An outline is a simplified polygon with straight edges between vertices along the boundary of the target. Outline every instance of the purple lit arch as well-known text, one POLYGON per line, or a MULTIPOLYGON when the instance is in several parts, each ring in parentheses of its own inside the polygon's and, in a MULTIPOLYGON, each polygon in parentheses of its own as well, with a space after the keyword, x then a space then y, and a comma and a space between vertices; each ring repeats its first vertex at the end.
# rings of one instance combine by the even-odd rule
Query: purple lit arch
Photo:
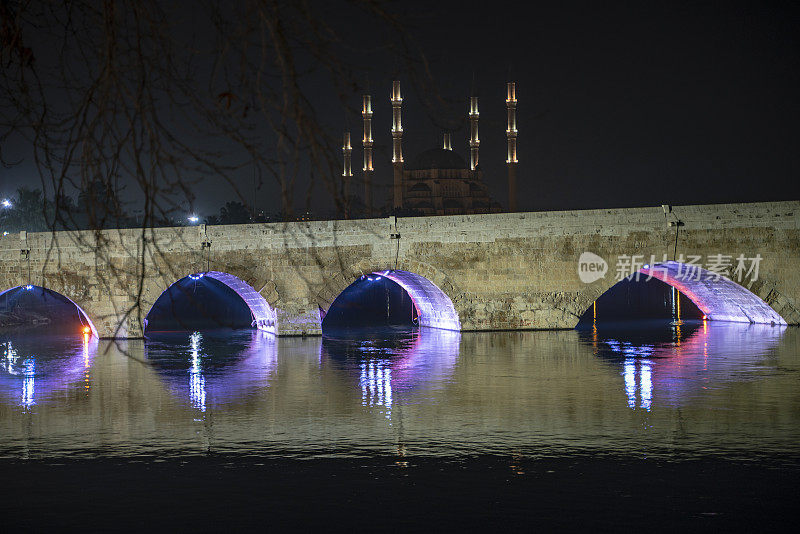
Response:
POLYGON ((91 330, 91 335, 97 339, 99 336, 97 329, 92 321, 83 309, 68 297, 56 291, 41 286, 29 285, 24 286, 20 285, 8 289, 4 291, 0 292, 0 297, 11 291, 21 288, 27 288, 31 289, 36 288, 46 290, 56 294, 65 299, 69 302, 74 305, 79 315, 79 319, 84 326, 89 326, 91 330))
POLYGON ((674 287, 690 299, 705 315, 710 320, 750 323, 786 325, 786 321, 763 300, 742 286, 724 277, 717 277, 711 272, 693 265, 689 266, 675 261, 667 261, 639 270, 640 276, 648 275, 674 287), (686 274, 690 266, 693 270, 691 276, 686 274))
POLYGON ((402 287, 408 294, 416 307, 420 326, 449 330, 460 331, 461 325, 458 315, 450 298, 438 287, 425 277, 408 271, 395 270, 372 273, 383 276, 393 281, 402 287))
MULTIPOLYGON (((253 319, 251 325, 260 330, 273 334, 277 334, 277 313, 268 303, 264 297, 254 288, 236 276, 226 273, 215 271, 206 271, 208 272, 196 273, 188 276, 171 284, 170 287, 186 278, 197 280, 203 277, 209 277, 222 283, 232 290, 243 300, 250 310, 253 319)), ((147 319, 145 319, 145 328, 147 325, 147 319)))

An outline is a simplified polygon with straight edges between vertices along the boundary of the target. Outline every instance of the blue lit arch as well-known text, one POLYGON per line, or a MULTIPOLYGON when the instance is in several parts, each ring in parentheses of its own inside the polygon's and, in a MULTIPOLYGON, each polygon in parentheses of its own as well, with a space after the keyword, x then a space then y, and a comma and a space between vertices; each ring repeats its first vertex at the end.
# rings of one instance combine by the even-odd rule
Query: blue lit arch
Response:
POLYGON ((75 307, 80 322, 84 328, 88 327, 90 331, 89 332, 93 337, 98 338, 99 336, 98 332, 93 322, 85 311, 81 307, 68 297, 58 292, 42 286, 38 286, 30 284, 26 284, 10 288, 0 292, 0 297, 12 291, 19 289, 30 291, 37 289, 50 292, 67 301, 75 307))
MULTIPOLYGON (((410 271, 400 270, 384 270, 364 274, 360 278, 370 279, 383 277, 396 283, 407 293, 416 309, 419 326, 424 327, 457 331, 461 331, 461 322, 452 300, 443 290, 424 276, 410 271)), ((334 293, 329 306, 334 304, 336 299, 347 289, 346 287, 334 293)), ((323 321, 330 307, 324 309, 320 305, 320 321, 323 321)), ((344 283, 344 278, 339 282, 344 283)))
MULTIPOLYGON (((774 309, 760 297, 746 288, 723 276, 719 276, 696 265, 690 265, 675 261, 666 261, 652 265, 646 265, 637 272, 638 280, 644 280, 651 277, 673 287, 693 302, 708 320, 758 324, 786 325, 787 321, 774 309)), ((618 284, 614 284, 602 294, 612 291, 618 284)), ((585 313, 592 310, 591 305, 585 313)))
MULTIPOLYGON (((208 271, 189 275, 176 281, 160 294, 162 295, 175 285, 186 279, 198 280, 204 277, 208 277, 221 283, 236 293, 246 305, 250 311, 252 319, 251 325, 257 329, 272 334, 277 334, 277 313, 257 290, 236 276, 227 273, 216 271, 208 271)), ((147 328, 148 320, 146 316, 143 327, 147 328)), ((155 302, 147 314, 148 317, 155 304, 155 302)))

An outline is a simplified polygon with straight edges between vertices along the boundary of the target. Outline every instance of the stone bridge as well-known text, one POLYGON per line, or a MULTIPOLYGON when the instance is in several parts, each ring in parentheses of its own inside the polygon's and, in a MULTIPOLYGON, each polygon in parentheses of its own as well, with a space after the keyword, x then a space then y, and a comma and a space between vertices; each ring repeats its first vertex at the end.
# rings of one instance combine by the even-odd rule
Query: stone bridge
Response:
POLYGON ((320 335, 322 318, 335 298, 358 277, 375 273, 392 278, 408 291, 418 310, 421 324, 459 330, 508 330, 573 328, 582 314, 624 274, 636 272, 661 279, 685 292, 711 320, 800 324, 800 201, 782 202, 570 211, 211 226, 17 234, 0 238, 0 291, 30 285, 46 287, 72 300, 91 322, 96 336, 107 338, 142 337, 150 307, 170 285, 187 276, 210 275, 236 290, 250 306, 257 327, 282 335, 320 335), (687 268, 695 265, 703 265, 686 277, 687 268), (579 272, 579 259, 588 259, 579 272), (731 279, 716 276, 721 271, 731 279))

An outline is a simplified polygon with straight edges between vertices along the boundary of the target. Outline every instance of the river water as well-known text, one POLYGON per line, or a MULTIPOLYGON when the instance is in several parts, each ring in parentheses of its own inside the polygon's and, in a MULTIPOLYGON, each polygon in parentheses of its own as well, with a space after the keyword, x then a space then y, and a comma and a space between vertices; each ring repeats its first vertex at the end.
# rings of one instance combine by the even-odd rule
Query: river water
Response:
MULTIPOLYGON (((120 342, 71 336, 7 335, 0 340, 0 472, 23 477, 38 469, 56 474, 48 483, 60 488, 70 477, 63 466, 77 466, 101 497, 111 483, 86 474, 104 465, 121 480, 134 475, 123 466, 165 463, 206 469, 210 462, 249 472, 265 464, 274 478, 291 471, 303 492, 316 469, 329 477, 358 479, 367 467, 371 478, 393 480, 395 470, 418 471, 420 485, 439 479, 431 473, 456 465, 479 472, 470 484, 491 486, 498 482, 487 472, 500 470, 505 478, 557 472, 564 463, 583 466, 583 472, 603 465, 600 479, 628 469, 627 478, 637 477, 651 466, 676 466, 665 476, 669 484, 702 466, 717 466, 720 485, 744 477, 751 484, 774 485, 770 473, 800 473, 800 329, 726 323, 659 322, 606 325, 575 331, 460 333, 432 329, 352 332, 323 338, 276 338, 258 331, 216 331, 157 334, 148 339, 120 342)), ((692 517, 735 516, 736 498, 722 511, 694 511, 692 517)), ((518 487, 517 497, 547 490, 540 486, 518 487)), ((524 518, 524 507, 502 517, 524 518)), ((403 485, 387 483, 389 493, 403 485)), ((563 484, 584 484, 565 477, 563 484)))

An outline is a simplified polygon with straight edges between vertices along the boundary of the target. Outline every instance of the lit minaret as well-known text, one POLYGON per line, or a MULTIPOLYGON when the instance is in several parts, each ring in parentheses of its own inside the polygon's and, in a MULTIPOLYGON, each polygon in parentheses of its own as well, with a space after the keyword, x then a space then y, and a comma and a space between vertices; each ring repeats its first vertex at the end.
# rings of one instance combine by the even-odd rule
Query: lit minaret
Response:
POLYGON ((343 171, 342 175, 343 179, 343 197, 345 209, 345 217, 349 217, 349 197, 349 184, 352 176, 351 159, 352 148, 351 145, 351 136, 349 131, 344 131, 342 151, 343 153, 343 171))
POLYGON ((372 122, 371 95, 364 95, 362 101, 363 135, 362 144, 363 142, 363 153, 364 191, 364 200, 367 212, 367 215, 371 215, 372 207, 372 192, 371 187, 373 168, 373 150, 372 127, 372 122))
POLYGON ((470 123, 470 139, 469 143, 470 149, 470 169, 473 171, 477 169, 479 156, 479 146, 480 144, 478 130, 478 120, 479 116, 478 107, 478 97, 472 96, 470 99, 470 106, 468 115, 470 123))
POLYGON ((517 150, 517 135, 516 112, 517 99, 515 93, 515 83, 510 81, 507 85, 507 97, 506 101, 507 105, 507 154, 508 176, 508 208, 511 213, 517 211, 516 186, 517 150))
POLYGON ((403 202, 402 193, 403 195, 402 186, 403 161, 402 150, 402 127, 401 110, 402 100, 399 81, 393 81, 391 100, 393 111, 393 124, 392 128, 393 148, 393 154, 392 159, 394 170, 394 208, 398 209, 402 207, 403 202))
POLYGON ((343 138, 343 145, 342 149, 343 155, 343 171, 342 175, 344 179, 345 184, 349 183, 349 178, 352 177, 351 158, 352 149, 351 144, 351 135, 349 131, 345 131, 343 138))
POLYGON ((445 150, 452 151, 451 137, 450 133, 444 133, 443 136, 443 149, 445 150))

